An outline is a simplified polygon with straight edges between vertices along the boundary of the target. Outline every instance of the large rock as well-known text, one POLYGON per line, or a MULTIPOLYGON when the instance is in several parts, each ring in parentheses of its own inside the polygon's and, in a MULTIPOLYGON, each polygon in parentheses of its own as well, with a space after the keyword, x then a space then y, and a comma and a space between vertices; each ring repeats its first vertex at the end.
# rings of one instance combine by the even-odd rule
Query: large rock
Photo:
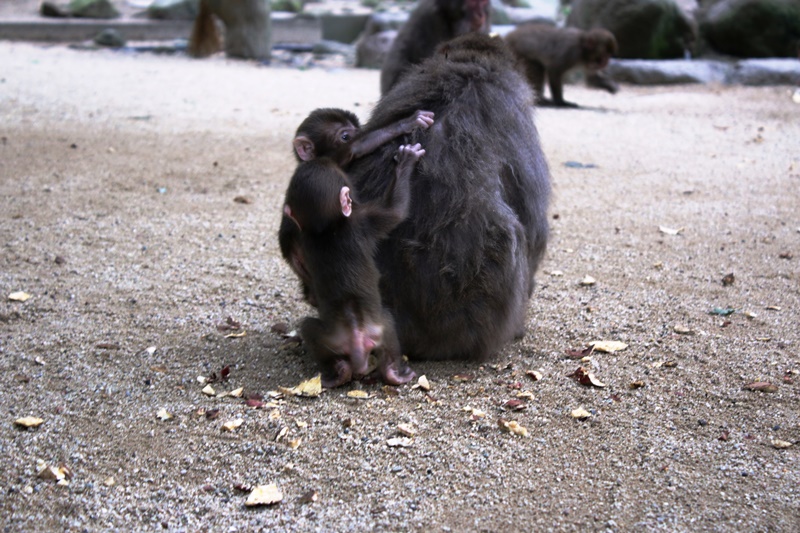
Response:
POLYGON ((772 85, 787 85, 800 86, 800 61, 792 59, 749 59, 737 62, 730 78, 730 83, 755 86, 772 85))
POLYGON ((619 47, 618 57, 630 59, 661 59, 684 58, 693 47, 697 33, 694 20, 681 10, 674 0, 573 0, 571 11, 567 19, 567 25, 583 29, 604 28, 612 32, 616 37, 619 47))
POLYGON ((147 9, 147 13, 148 17, 153 19, 174 20, 194 20, 198 13, 198 8, 199 0, 154 0, 147 9))
POLYGON ((729 79, 732 68, 731 64, 722 61, 688 60, 612 60, 605 70, 606 74, 612 77, 615 81, 640 85, 664 85, 702 83, 726 83, 729 79))
POLYGON ((710 0, 703 3, 703 11, 701 15, 701 32, 703 37, 714 50, 721 53, 741 57, 798 57, 800 42, 800 0, 710 0))
POLYGON ((108 19, 118 18, 121 14, 115 7, 110 0, 72 0, 69 5, 68 11, 72 16, 85 18, 108 19))

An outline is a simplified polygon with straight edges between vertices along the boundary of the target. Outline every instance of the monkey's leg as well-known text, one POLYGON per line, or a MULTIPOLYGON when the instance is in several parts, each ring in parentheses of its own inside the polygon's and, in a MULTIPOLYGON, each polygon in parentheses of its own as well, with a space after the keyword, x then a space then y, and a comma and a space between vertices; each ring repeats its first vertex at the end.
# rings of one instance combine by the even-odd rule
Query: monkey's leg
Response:
POLYGON ((574 103, 565 101, 563 97, 563 84, 562 77, 564 73, 559 71, 549 71, 547 75, 552 101, 552 105, 556 107, 569 107, 576 108, 579 106, 574 103))
POLYGON ((384 321, 383 344, 378 351, 378 371, 382 380, 386 383, 392 385, 399 385, 407 383, 416 377, 416 373, 409 367, 403 358, 402 352, 395 328, 394 322, 389 312, 384 309, 384 321))

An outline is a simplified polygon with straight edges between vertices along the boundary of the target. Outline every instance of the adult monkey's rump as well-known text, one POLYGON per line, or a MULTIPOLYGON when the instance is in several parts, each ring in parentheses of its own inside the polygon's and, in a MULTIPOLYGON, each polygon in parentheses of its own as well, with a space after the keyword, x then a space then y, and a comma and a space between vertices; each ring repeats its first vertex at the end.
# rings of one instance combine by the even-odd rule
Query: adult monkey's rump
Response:
POLYGON ((525 316, 535 273, 544 253, 548 234, 547 210, 550 192, 549 172, 531 115, 531 89, 514 67, 514 58, 501 40, 473 32, 444 44, 434 56, 411 70, 377 105, 364 131, 382 128, 421 108, 432 111, 436 117, 433 127, 388 144, 354 163, 349 171, 355 187, 365 200, 380 197, 393 175, 391 160, 401 142, 421 142, 427 152, 411 177, 411 204, 408 218, 378 247, 377 262, 380 270, 382 302, 394 315, 403 353, 417 359, 485 359, 506 342, 524 333, 525 316))

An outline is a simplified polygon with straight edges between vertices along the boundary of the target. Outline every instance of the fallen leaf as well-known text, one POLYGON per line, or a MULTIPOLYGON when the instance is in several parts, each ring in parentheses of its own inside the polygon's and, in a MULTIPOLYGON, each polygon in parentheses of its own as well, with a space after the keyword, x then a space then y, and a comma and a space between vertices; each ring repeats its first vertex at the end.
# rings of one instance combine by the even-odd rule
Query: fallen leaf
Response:
POLYGON ((348 391, 347 396, 351 398, 362 399, 369 399, 370 397, 369 393, 365 391, 356 389, 357 390, 354 390, 348 391))
POLYGON ((40 465, 40 469, 37 473, 37 477, 47 480, 54 481, 60 481, 66 479, 67 477, 71 477, 69 470, 62 466, 57 467, 45 465, 40 465))
POLYGON ((322 393, 321 374, 302 382, 298 386, 291 388, 280 388, 280 392, 290 395, 306 397, 317 397, 322 393))
POLYGON ((298 503, 303 504, 307 504, 317 502, 319 498, 318 492, 315 490, 309 490, 298 498, 298 503))
POLYGON ((524 437, 529 435, 528 430, 515 421, 508 421, 502 418, 498 418, 498 426, 503 430, 518 436, 524 437))
POLYGON ((783 252, 779 254, 779 258, 789 260, 793 258, 793 254, 790 252, 783 252))
POLYGON ((527 405, 522 401, 517 399, 512 399, 514 400, 509 400, 503 404, 503 407, 508 410, 512 410, 519 411, 527 409, 527 405))
POLYGON ((34 428, 39 426, 44 423, 44 420, 38 417, 28 416, 15 420, 14 424, 23 427, 30 428, 34 428))
POLYGON ((151 371, 159 373, 167 373, 168 371, 167 367, 164 365, 152 365, 150 368, 151 371))
POLYGON ((759 382, 753 382, 748 384, 743 387, 745 390, 749 390, 762 392, 771 393, 777 392, 778 387, 770 382, 761 381, 759 382))
POLYGON ((588 275, 586 275, 579 283, 579 285, 584 286, 591 286, 595 284, 596 284, 596 279, 588 275))
POLYGON ((285 335, 289 330, 289 324, 282 322, 274 324, 270 327, 271 332, 276 333, 281 335, 285 335))
POLYGON ((225 334, 225 338, 239 338, 244 337, 246 336, 246 332, 247 331, 243 330, 242 331, 235 333, 230 333, 226 335, 225 334))
POLYGON ((729 286, 733 284, 735 280, 735 277, 733 273, 729 273, 722 278, 722 285, 725 286, 729 286))
POLYGON ((283 498, 282 492, 278 488, 276 484, 271 484, 269 485, 264 485, 256 486, 249 495, 245 503, 248 507, 264 505, 272 505, 281 502, 283 498))
POLYGON ((605 387, 606 385, 597 379, 593 374, 583 367, 579 367, 576 371, 568 376, 574 379, 583 385, 596 387, 601 388, 605 387))
POLYGON ((164 421, 168 420, 173 418, 173 415, 168 412, 165 408, 161 408, 156 414, 156 417, 161 420, 164 421))
POLYGON ((734 308, 725 308, 715 307, 709 311, 709 314, 720 316, 728 316, 732 314, 736 311, 734 308))
POLYGON ((571 412, 571 416, 576 419, 582 420, 590 418, 592 415, 582 407, 579 407, 571 412))
POLYGON ((632 382, 629 384, 629 388, 632 389, 636 389, 641 388, 645 386, 644 382, 640 380, 639 380, 632 382))
POLYGON ((533 381, 539 381, 541 380, 543 376, 541 372, 534 370, 528 370, 527 372, 526 370, 526 375, 530 377, 533 381))
POLYGON ((673 331, 678 334, 685 335, 694 335, 695 331, 684 326, 680 325, 676 325, 673 327, 673 331))
POLYGON ((386 444, 390 447, 410 447, 413 445, 413 441, 411 438, 403 437, 394 437, 396 438, 391 438, 386 441, 386 444))
POLYGON ((766 310, 775 311, 781 311, 781 307, 779 306, 770 305, 765 307, 766 310))
POLYGON ((663 234, 672 236, 676 236, 683 232, 685 228, 681 228, 675 229, 664 226, 659 226, 659 231, 663 234))
POLYGON ((425 391, 430 391, 431 387, 429 382, 426 376, 424 375, 423 375, 418 378, 418 382, 413 387, 412 385, 412 389, 419 388, 425 391))
POLYGON ((474 379, 473 376, 464 374, 458 374, 453 376, 453 380, 456 381, 461 382, 465 382, 470 381, 474 379))
POLYGON ((236 203, 245 204, 252 204, 253 200, 246 196, 239 195, 239 196, 234 197, 233 201, 236 203))
POLYGON ((241 387, 229 392, 228 395, 234 397, 238 398, 242 397, 243 393, 243 387, 241 387))
POLYGON ((8 299, 12 301, 24 302, 31 298, 31 295, 25 292, 21 291, 17 291, 9 294, 8 299))
POLYGON ((791 442, 786 441, 778 439, 772 439, 771 442, 772 446, 777 449, 784 449, 789 447, 793 445, 793 443, 791 442))
POLYGON ((104 485, 108 487, 111 487, 115 485, 116 484, 115 479, 113 476, 108 476, 103 482, 104 485))
POLYGON ((223 423, 222 428, 223 430, 231 432, 243 425, 244 420, 240 418, 233 420, 223 423))
POLYGON ((235 320, 229 316, 224 323, 217 324, 217 329, 222 332, 227 331, 235 331, 241 329, 241 323, 235 320))
POLYGON ((209 384, 204 387, 201 392, 206 395, 209 396, 213 396, 217 395, 213 387, 209 384))
POLYGON ((288 444, 291 449, 296 449, 300 446, 302 442, 302 438, 298 438, 289 441, 288 444))
POLYGON ((289 432, 289 428, 284 426, 278 432, 275 436, 274 440, 277 442, 284 438, 288 433, 289 432))
POLYGON ((528 400, 532 400, 533 398, 533 394, 529 391, 521 391, 516 394, 517 399, 518 398, 528 400))
POLYGON ((412 425, 408 424, 399 424, 397 427, 397 432, 406 437, 413 437, 416 435, 416 431, 412 425))
POLYGON ((590 345, 585 348, 580 350, 575 350, 571 349, 565 350, 565 354, 572 359, 582 359, 592 354, 595 349, 594 346, 590 345))
POLYGON ((625 343, 620 341, 605 341, 599 340, 590 342, 589 345, 593 347, 595 351, 607 353, 613 353, 619 351, 625 350, 629 345, 625 343))

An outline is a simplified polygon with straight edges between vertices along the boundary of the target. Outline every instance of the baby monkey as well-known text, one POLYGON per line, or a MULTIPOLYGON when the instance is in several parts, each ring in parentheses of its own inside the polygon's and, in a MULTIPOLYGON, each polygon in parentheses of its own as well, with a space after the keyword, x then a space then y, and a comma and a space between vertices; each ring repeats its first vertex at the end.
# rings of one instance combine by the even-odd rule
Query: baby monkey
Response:
MULTIPOLYGON (((417 128, 426 129, 434 123, 434 112, 419 110, 409 117, 372 132, 361 134, 359 120, 352 112, 335 108, 321 108, 313 111, 298 127, 293 143, 295 157, 301 165, 319 158, 326 158, 344 171, 352 161, 372 152, 381 146, 403 135, 410 134, 417 128)), ((296 226, 284 215, 279 232, 279 239, 282 255, 299 278, 305 299, 313 306, 317 305, 316 295, 310 289, 310 278, 305 263, 305 259, 297 243, 299 237, 296 226)))
POLYGON ((285 218, 295 229, 293 246, 302 259, 304 281, 318 308, 318 317, 305 317, 300 327, 301 336, 321 368, 323 386, 330 389, 365 375, 368 371, 370 352, 376 355, 378 374, 385 383, 397 385, 410 381, 416 376, 404 360, 391 313, 382 306, 379 285, 380 275, 374 259, 377 246, 407 215, 410 202, 410 178, 415 165, 425 152, 420 144, 399 146, 395 174, 382 197, 366 203, 359 203, 344 171, 332 157, 319 157, 299 164, 287 189, 284 207, 285 218))

